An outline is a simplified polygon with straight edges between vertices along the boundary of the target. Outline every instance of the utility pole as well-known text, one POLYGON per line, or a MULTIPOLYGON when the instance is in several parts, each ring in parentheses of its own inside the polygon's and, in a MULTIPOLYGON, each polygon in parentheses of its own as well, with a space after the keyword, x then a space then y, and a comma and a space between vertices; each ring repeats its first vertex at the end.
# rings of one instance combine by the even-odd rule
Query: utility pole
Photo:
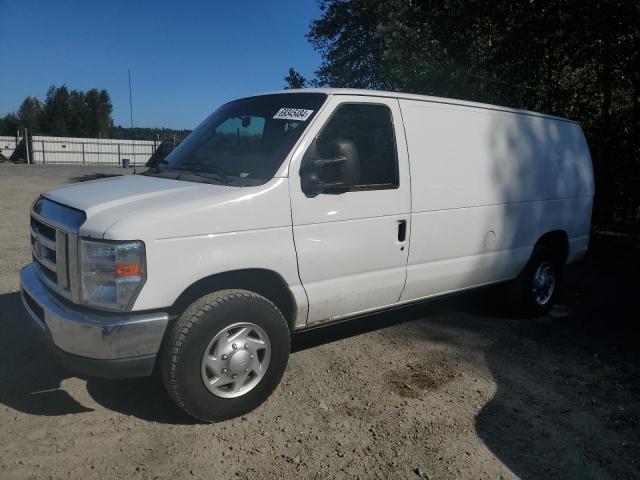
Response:
POLYGON ((27 128, 25 128, 24 143, 25 141, 26 157, 27 163, 29 166, 31 162, 30 161, 29 144, 28 137, 28 132, 27 128))
POLYGON ((132 104, 132 96, 131 81, 130 68, 128 71, 129 88, 130 108, 130 112, 131 128, 133 128, 133 123, 132 104))

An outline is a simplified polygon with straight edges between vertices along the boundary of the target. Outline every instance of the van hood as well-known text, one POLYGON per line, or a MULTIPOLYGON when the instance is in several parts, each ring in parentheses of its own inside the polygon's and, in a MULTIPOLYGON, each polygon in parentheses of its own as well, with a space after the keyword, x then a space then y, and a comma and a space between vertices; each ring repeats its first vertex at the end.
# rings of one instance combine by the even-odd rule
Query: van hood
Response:
POLYGON ((124 175, 111 177, 68 185, 50 190, 43 195, 53 201, 84 211, 88 217, 105 210, 167 194, 196 189, 204 184, 137 175, 124 175))
POLYGON ((78 183, 53 189, 43 193, 44 197, 56 202, 85 212, 87 219, 80 229, 80 234, 89 237, 128 240, 152 240, 185 236, 212 234, 246 230, 253 228, 267 228, 290 224, 288 199, 283 206, 282 201, 288 198, 287 179, 275 178, 263 185, 252 187, 240 187, 183 181, 139 175, 125 175, 78 183), (279 205, 285 215, 274 211, 275 204, 279 205), (265 199, 271 199, 271 206, 266 205, 265 199))

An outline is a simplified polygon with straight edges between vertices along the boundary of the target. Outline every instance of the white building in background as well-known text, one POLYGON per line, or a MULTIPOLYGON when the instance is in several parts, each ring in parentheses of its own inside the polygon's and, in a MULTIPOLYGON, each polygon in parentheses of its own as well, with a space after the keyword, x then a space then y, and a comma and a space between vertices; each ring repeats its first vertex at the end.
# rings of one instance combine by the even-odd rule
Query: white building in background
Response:
POLYGON ((64 137, 39 136, 33 135, 31 143, 30 157, 34 164, 67 164, 120 165, 123 159, 129 159, 132 165, 144 165, 154 153, 160 142, 155 141, 137 140, 126 140, 64 137))

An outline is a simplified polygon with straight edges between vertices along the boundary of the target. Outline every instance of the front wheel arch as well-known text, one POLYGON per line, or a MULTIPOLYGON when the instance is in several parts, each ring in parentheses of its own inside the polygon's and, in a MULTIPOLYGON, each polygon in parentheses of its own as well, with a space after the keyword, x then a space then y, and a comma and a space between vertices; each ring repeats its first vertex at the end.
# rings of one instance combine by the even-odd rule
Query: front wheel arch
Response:
POLYGON ((283 277, 276 272, 266 269, 239 269, 210 275, 195 282, 184 290, 170 308, 170 314, 173 319, 181 315, 188 306, 198 299, 210 293, 226 289, 238 289, 253 292, 271 301, 282 313, 290 329, 294 328, 296 319, 297 305, 294 297, 283 277))

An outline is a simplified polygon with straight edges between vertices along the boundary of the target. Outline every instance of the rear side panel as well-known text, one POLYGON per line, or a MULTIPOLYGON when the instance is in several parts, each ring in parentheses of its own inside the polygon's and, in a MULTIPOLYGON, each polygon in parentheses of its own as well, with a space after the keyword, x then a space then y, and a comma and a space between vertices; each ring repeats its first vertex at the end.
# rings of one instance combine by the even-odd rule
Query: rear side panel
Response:
POLYGON ((547 231, 564 230, 570 238, 569 260, 581 257, 588 243, 593 193, 593 176, 589 152, 579 125, 568 121, 522 114, 515 114, 470 107, 439 105, 427 102, 400 100, 408 144, 412 182, 412 234, 406 287, 402 301, 421 298, 512 278, 518 274, 528 259, 536 240, 547 231))

